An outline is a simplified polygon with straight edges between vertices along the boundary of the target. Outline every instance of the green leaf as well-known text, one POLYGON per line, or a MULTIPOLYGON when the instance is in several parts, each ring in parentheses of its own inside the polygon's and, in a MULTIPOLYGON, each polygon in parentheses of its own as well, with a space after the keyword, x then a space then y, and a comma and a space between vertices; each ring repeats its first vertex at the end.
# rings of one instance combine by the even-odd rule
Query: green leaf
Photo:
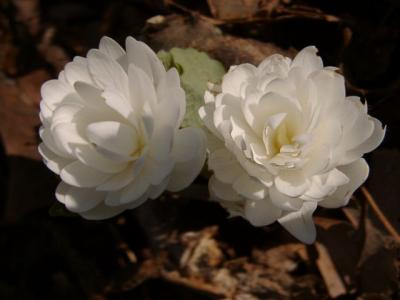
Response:
POLYGON ((75 217, 79 215, 69 211, 65 206, 65 205, 57 201, 52 204, 52 205, 49 209, 49 215, 53 217, 75 217))
POLYGON ((209 57, 206 53, 190 48, 183 49, 181 48, 172 48, 169 52, 163 51, 158 52, 158 56, 163 63, 166 69, 174 67, 178 70, 181 80, 181 85, 186 94, 186 113, 181 127, 187 127, 192 126, 201 127, 202 123, 198 115, 198 109, 204 104, 204 93, 207 87, 207 82, 220 83, 222 78, 226 71, 223 65, 218 61, 209 57))

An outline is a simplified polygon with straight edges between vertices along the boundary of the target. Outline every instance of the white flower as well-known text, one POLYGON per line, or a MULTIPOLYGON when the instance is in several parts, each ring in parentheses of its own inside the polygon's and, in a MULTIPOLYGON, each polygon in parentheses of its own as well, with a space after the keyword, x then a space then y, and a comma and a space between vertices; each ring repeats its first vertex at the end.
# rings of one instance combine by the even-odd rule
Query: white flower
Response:
POLYGON ((204 163, 206 150, 206 137, 200 129, 190 128, 178 129, 185 113, 185 95, 180 86, 180 80, 176 69, 171 69, 167 72, 153 51, 146 45, 129 36, 126 40, 126 52, 112 39, 103 37, 98 48, 89 51, 86 58, 78 57, 66 65, 57 80, 51 80, 42 85, 42 96, 40 116, 43 124, 40 130, 40 135, 43 141, 39 146, 39 150, 47 166, 61 177, 62 181, 57 188, 56 197, 71 211, 75 212, 88 219, 102 219, 111 217, 127 209, 131 209, 141 204, 149 198, 157 198, 164 190, 177 191, 187 187, 199 173, 204 163))
POLYGON ((209 157, 208 166, 214 173, 209 183, 211 195, 234 216, 242 216, 255 226, 262 226, 270 224, 276 220, 298 239, 306 243, 312 243, 315 239, 316 233, 312 215, 318 205, 323 207, 334 208, 346 205, 352 194, 368 177, 369 168, 362 155, 376 148, 381 142, 385 133, 379 121, 367 115, 367 106, 361 104, 359 97, 346 97, 344 78, 331 67, 324 67, 315 47, 306 47, 293 60, 279 55, 273 55, 265 59, 258 67, 248 64, 231 67, 228 73, 224 76, 219 93, 205 92, 205 104, 199 112, 202 119, 216 139, 209 141, 209 157))

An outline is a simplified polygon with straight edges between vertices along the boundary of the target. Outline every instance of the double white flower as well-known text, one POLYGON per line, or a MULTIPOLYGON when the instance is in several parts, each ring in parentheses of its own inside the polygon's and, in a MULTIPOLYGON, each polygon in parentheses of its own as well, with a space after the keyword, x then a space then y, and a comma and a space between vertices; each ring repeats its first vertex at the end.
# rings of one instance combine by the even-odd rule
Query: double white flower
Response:
POLYGON ((367 106, 362 104, 358 97, 346 97, 344 78, 331 67, 324 67, 315 47, 306 47, 292 60, 277 54, 267 58, 258 66, 247 64, 232 67, 224 77, 219 91, 206 92, 204 105, 199 112, 202 119, 212 134, 209 143, 210 152, 208 166, 214 173, 209 183, 210 193, 234 216, 242 216, 255 226, 264 226, 277 221, 296 237, 306 243, 312 243, 315 239, 316 233, 312 215, 318 205, 329 208, 339 207, 347 204, 352 194, 368 177, 369 168, 362 155, 376 148, 382 141, 385 131, 379 121, 367 115, 367 106))
POLYGON ((62 181, 57 188, 56 197, 70 210, 79 214, 88 219, 102 219, 111 217, 125 210, 135 208, 149 198, 157 198, 164 190, 177 191, 188 186, 199 173, 205 161, 206 145, 205 135, 200 129, 192 128, 179 129, 185 113, 185 95, 180 86, 180 80, 176 69, 171 69, 167 72, 153 51, 143 43, 128 36, 126 43, 126 53, 116 42, 109 38, 103 38, 98 49, 90 50, 86 58, 78 57, 66 65, 57 80, 50 80, 43 85, 40 117, 43 124, 40 130, 40 135, 43 141, 39 146, 39 150, 47 166, 61 177, 62 181))
MULTIPOLYGON (((367 178, 370 169, 362 156, 380 145, 385 133, 380 122, 367 114, 367 106, 362 104, 358 97, 346 97, 344 78, 331 67, 324 67, 315 47, 306 47, 292 60, 278 54, 267 58, 257 67, 250 64, 234 65, 223 78, 222 84, 205 93, 205 104, 198 112, 210 132, 208 142, 209 157, 208 166, 214 173, 209 182, 210 194, 234 216, 242 216, 255 226, 264 226, 277 221, 296 237, 306 243, 313 243, 316 233, 312 215, 317 206, 332 208, 346 205, 352 194, 367 178)), ((55 195, 70 210, 88 219, 104 219, 138 206, 149 198, 157 198, 164 190, 177 191, 188 187, 199 173, 205 161, 207 141, 203 131, 197 128, 179 129, 185 113, 185 97, 176 68, 166 71, 154 52, 143 43, 128 36, 126 43, 126 51, 110 38, 103 38, 98 49, 90 50, 86 58, 78 57, 66 65, 57 80, 50 80, 43 85, 40 117, 43 124, 40 130, 42 141, 39 150, 47 166, 62 178, 55 195)))

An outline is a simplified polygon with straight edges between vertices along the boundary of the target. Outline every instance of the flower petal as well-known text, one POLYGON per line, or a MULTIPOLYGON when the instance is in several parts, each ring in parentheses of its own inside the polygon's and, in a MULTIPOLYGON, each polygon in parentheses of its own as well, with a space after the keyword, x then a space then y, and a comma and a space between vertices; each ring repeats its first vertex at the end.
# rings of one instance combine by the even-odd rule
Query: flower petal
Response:
POLYGON ((52 171, 57 174, 59 174, 63 168, 71 162, 71 160, 59 156, 50 150, 44 143, 40 143, 38 150, 42 157, 44 162, 48 168, 52 171))
POLYGON ((328 208, 336 208, 341 207, 347 205, 347 204, 355 190, 367 179, 369 173, 369 169, 368 165, 364 159, 362 157, 349 165, 338 167, 339 171, 345 174, 349 179, 348 183, 339 187, 334 194, 326 198, 318 203, 320 206, 328 208))
POLYGON ((101 38, 99 46, 99 50, 105 54, 109 57, 115 60, 116 60, 122 56, 125 55, 125 51, 123 49, 117 42, 110 38, 106 36, 105 36, 101 38))
POLYGON ((102 91, 94 86, 84 82, 78 81, 74 83, 74 87, 76 91, 81 98, 84 103, 89 106, 93 107, 97 107, 105 103, 104 99, 101 95, 102 91))
POLYGON ((194 180, 200 172, 204 164, 206 158, 207 138, 202 130, 192 128, 194 129, 190 129, 191 133, 190 139, 192 144, 196 146, 193 148, 195 152, 193 156, 189 160, 177 162, 172 170, 170 180, 167 189, 170 191, 175 192, 183 189, 189 186, 194 180))
POLYGON ((345 153, 345 154, 341 159, 339 163, 342 164, 347 164, 354 161, 364 154, 370 152, 376 148, 380 144, 381 144, 385 136, 386 128, 382 128, 382 125, 380 121, 372 117, 371 120, 374 124, 374 129, 370 137, 365 141, 361 144, 355 148, 345 153))
POLYGON ((74 152, 76 147, 87 144, 87 140, 82 137, 79 132, 76 124, 66 123, 61 123, 56 125, 51 129, 52 137, 55 143, 59 149, 68 154, 68 156, 72 158, 75 156, 74 152))
POLYGON ((194 159, 198 145, 198 138, 206 139, 204 133, 201 129, 192 127, 182 128, 182 129, 178 130, 174 138, 175 138, 173 147, 172 154, 176 162, 183 162, 188 161, 194 159))
POLYGON ((272 204, 271 200, 268 197, 263 199, 257 200, 247 200, 245 204, 244 213, 245 218, 254 226, 266 226, 276 221, 281 215, 281 210, 272 204))
POLYGON ((118 122, 110 121, 106 121, 102 122, 93 123, 89 124, 86 130, 87 136, 89 141, 100 147, 115 153, 123 155, 130 156, 139 146, 139 137, 137 132, 134 128, 118 122))
POLYGON ((317 202, 309 201, 305 201, 299 211, 291 212, 286 214, 282 217, 278 219, 278 222, 290 233, 295 237, 304 243, 311 244, 315 241, 316 237, 316 231, 312 216, 313 213, 317 207, 317 202))
POLYGON ((152 185, 149 189, 149 193, 148 197, 151 199, 157 199, 166 189, 169 181, 169 177, 166 177, 160 184, 156 185, 152 185))
POLYGON ((180 86, 180 82, 179 75, 176 69, 174 68, 167 71, 166 76, 162 77, 157 87, 157 93, 159 101, 154 117, 158 119, 159 122, 167 124, 175 124, 175 129, 178 129, 183 120, 185 114, 186 106, 185 98, 185 94, 183 90, 180 86))
POLYGON ((82 145, 76 148, 75 153, 77 158, 83 163, 101 172, 107 173, 111 173, 111 174, 119 172, 125 169, 127 165, 128 161, 120 161, 112 160, 97 151, 97 150, 91 143, 86 145, 82 145))
POLYGON ((215 151, 211 152, 209 156, 208 163, 209 169, 213 170, 216 178, 220 181, 224 183, 232 183, 244 172, 237 160, 226 148, 222 148, 215 151))
POLYGON ((155 160, 148 156, 144 163, 143 170, 142 174, 140 175, 147 179, 148 182, 153 185, 159 185, 172 171, 174 167, 175 163, 172 157, 167 158, 167 159, 162 161, 158 160, 158 161, 155 160))
POLYGON ((55 192, 56 199, 60 202, 64 204, 65 204, 65 197, 67 193, 71 186, 61 181, 58 185, 55 192))
POLYGON ((216 198, 217 200, 232 201, 238 201, 243 200, 243 197, 241 196, 233 189, 231 184, 227 184, 220 181, 215 177, 217 176, 212 176, 210 179, 208 184, 211 197, 212 198, 216 198))
POLYGON ((91 220, 101 220, 111 218, 119 214, 123 211, 129 207, 125 206, 108 206, 103 202, 100 203, 100 204, 96 206, 92 209, 84 212, 79 213, 84 219, 91 220))
POLYGON ((80 187, 94 187, 100 184, 109 178, 112 174, 103 173, 96 170, 84 164, 79 161, 74 161, 76 162, 71 163, 61 170, 60 175, 61 179, 66 183, 73 186, 80 187))
POLYGON ((250 64, 243 64, 239 66, 232 66, 228 72, 228 73, 224 75, 222 83, 222 89, 223 93, 227 93, 236 96, 240 96, 240 91, 241 85, 245 82, 252 76, 253 76, 256 71, 256 67, 250 64))
POLYGON ((305 192, 309 185, 308 180, 303 176, 301 172, 297 172, 293 171, 293 172, 280 173, 279 176, 275 177, 274 183, 278 191, 287 195, 291 197, 297 197, 301 195, 305 192))
POLYGON ((260 183, 257 179, 251 177, 245 173, 243 172, 239 178, 237 178, 233 184, 233 189, 239 194, 248 199, 252 200, 256 200, 256 201, 264 199, 267 195, 267 191, 264 185, 260 183))
POLYGON ((126 48, 128 60, 129 64, 133 64, 138 67, 142 69, 149 77, 154 83, 157 86, 160 79, 165 73, 165 69, 162 64, 160 60, 152 50, 144 43, 136 40, 132 37, 127 37, 126 42, 126 48))
POLYGON ((119 190, 123 188, 132 182, 137 175, 139 174, 142 169, 143 165, 143 159, 141 159, 126 167, 123 171, 116 174, 109 178, 108 180, 96 187, 96 190, 101 191, 115 191, 119 190))
POLYGON ((147 73, 142 69, 136 65, 130 64, 128 69, 129 85, 129 93, 130 97, 131 105, 135 112, 140 113, 143 111, 145 105, 149 105, 152 111, 155 109, 157 102, 157 96, 155 88, 153 83, 151 79, 147 73))
POLYGON ((88 64, 89 70, 92 77, 95 82, 100 88, 105 89, 110 88, 121 92, 125 99, 129 99, 128 82, 128 76, 118 62, 112 59, 99 50, 93 49, 87 53, 88 64))
POLYGON ((120 202, 124 204, 126 203, 130 203, 141 197, 146 192, 150 185, 150 184, 144 176, 139 175, 127 186, 121 190, 120 202))
POLYGON ((72 86, 73 86, 75 82, 79 81, 87 83, 93 83, 93 82, 89 73, 88 68, 87 59, 82 57, 78 56, 74 57, 73 61, 66 64, 65 67, 64 72, 65 70, 65 76, 71 87, 72 86))
POLYGON ((80 213, 91 210, 93 208, 103 201, 105 197, 105 193, 101 192, 96 192, 95 190, 86 188, 69 187, 64 199, 66 206, 70 211, 80 213))
POLYGON ((43 99, 42 101, 48 106, 50 110, 54 110, 56 107, 62 100, 65 96, 72 92, 72 88, 69 87, 66 83, 62 82, 59 80, 49 80, 42 85, 41 90, 41 95, 43 99))
POLYGON ((296 67, 300 67, 303 71, 305 76, 307 76, 312 73, 312 72, 317 71, 323 68, 323 63, 321 57, 317 56, 318 49, 314 46, 308 46, 301 50, 296 56, 292 62, 291 66, 292 68, 296 67))
POLYGON ((303 203, 303 200, 302 200, 297 197, 293 197, 287 196, 287 195, 280 192, 274 186, 269 189, 269 195, 272 202, 275 206, 285 211, 296 211, 300 209, 303 203))

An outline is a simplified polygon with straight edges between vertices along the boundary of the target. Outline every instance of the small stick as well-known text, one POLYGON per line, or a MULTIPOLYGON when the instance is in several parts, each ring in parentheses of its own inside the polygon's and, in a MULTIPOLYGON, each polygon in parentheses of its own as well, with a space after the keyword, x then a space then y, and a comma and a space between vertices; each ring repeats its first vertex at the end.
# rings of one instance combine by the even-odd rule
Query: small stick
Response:
POLYGON ((395 240, 399 243, 400 243, 400 236, 399 234, 381 210, 376 202, 373 197, 367 189, 364 186, 360 188, 367 202, 370 206, 375 214, 378 218, 385 228, 395 240))
POLYGON ((326 287, 331 298, 335 298, 346 294, 346 290, 345 285, 337 271, 335 266, 325 246, 317 242, 315 246, 318 252, 318 257, 316 263, 323 279, 325 283, 326 287))

